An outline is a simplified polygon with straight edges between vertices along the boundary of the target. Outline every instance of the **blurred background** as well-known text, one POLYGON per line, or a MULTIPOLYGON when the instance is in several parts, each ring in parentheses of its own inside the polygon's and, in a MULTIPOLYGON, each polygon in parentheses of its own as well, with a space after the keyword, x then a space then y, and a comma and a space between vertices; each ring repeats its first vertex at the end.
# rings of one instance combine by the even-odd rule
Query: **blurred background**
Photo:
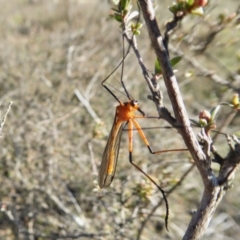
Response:
MULTIPOLYGON (((169 232, 164 227, 165 208, 160 192, 139 172, 129 163, 127 133, 123 132, 118 164, 114 181, 110 187, 100 190, 97 184, 98 169, 106 142, 112 126, 117 102, 101 85, 101 81, 115 68, 122 58, 122 45, 121 32, 118 23, 108 19, 111 7, 110 1, 58 0, 2 0, 0 13, 0 86, 1 118, 7 110, 10 100, 13 103, 2 131, 1 142, 0 178, 1 187, 0 239, 27 239, 31 240, 54 239, 181 239, 200 200, 203 188, 198 172, 193 165, 190 154, 186 152, 169 153, 157 155, 150 154, 137 133, 134 136, 133 160, 163 187, 166 192, 170 192, 168 199, 170 207, 169 232)), ((204 17, 187 16, 170 36, 170 56, 183 55, 183 59, 175 68, 177 77, 190 118, 197 119, 199 111, 211 108, 222 102, 230 102, 233 94, 240 91, 240 6, 238 0, 226 1, 211 0, 206 8, 204 17)), ((239 173, 234 181, 233 187, 228 191, 217 210, 203 239, 238 239, 240 232, 240 200, 239 173)), ((129 92, 140 104, 141 108, 147 115, 157 116, 155 106, 147 97, 150 93, 134 54, 131 52, 125 62, 123 79, 129 92)), ((184 144, 174 129, 160 128, 168 125, 163 120, 151 119, 139 120, 154 150, 185 148, 184 144)), ((217 118, 217 127, 221 132, 239 135, 240 115, 228 108, 222 108, 217 118)), ((138 46, 144 62, 150 72, 153 72, 155 59, 144 25, 141 34, 138 38, 138 46)), ((171 0, 155 1, 156 11, 162 33, 165 25, 171 18, 171 14, 167 7, 172 4, 171 0)), ((126 101, 119 84, 121 69, 117 70, 107 81, 111 89, 122 101, 126 101)), ((216 148, 223 157, 229 152, 226 138, 222 135, 214 136, 216 148)), ((164 104, 172 112, 164 84, 160 79, 160 85, 164 98, 164 104)), ((213 163, 213 169, 217 172, 219 166, 213 163)))

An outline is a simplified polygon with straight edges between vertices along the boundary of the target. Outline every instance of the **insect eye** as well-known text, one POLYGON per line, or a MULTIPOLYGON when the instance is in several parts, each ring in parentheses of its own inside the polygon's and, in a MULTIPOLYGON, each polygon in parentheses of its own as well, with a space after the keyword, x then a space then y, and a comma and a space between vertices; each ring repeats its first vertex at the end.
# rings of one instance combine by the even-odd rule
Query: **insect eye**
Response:
POLYGON ((132 106, 138 106, 139 105, 138 101, 134 100, 132 100, 131 103, 132 106))

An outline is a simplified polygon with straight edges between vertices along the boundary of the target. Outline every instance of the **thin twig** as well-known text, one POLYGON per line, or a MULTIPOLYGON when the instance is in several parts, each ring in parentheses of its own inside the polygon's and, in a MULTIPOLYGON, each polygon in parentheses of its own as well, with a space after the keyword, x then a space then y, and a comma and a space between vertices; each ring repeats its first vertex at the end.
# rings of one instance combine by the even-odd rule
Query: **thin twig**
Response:
POLYGON ((217 74, 213 71, 208 69, 203 66, 193 57, 189 57, 181 51, 180 50, 175 48, 171 45, 169 45, 169 50, 177 55, 181 55, 184 60, 190 65, 192 66, 200 72, 199 74, 205 77, 208 77, 214 81, 215 83, 220 84, 223 86, 226 86, 234 90, 234 91, 238 91, 238 88, 237 88, 230 82, 226 80, 217 74))
POLYGON ((94 155, 93 148, 91 142, 89 142, 88 145, 89 152, 91 161, 93 175, 96 176, 98 175, 98 173, 95 160, 94 159, 94 155))
POLYGON ((211 175, 211 179, 215 178, 213 173, 209 172, 202 163, 208 161, 208 160, 201 148, 191 127, 189 119, 182 97, 176 78, 174 75, 167 52, 164 45, 163 41, 155 16, 155 14, 151 0, 139 0, 147 27, 151 42, 154 49, 157 57, 162 67, 162 72, 165 84, 167 88, 168 94, 172 104, 174 112, 178 125, 182 126, 182 128, 178 129, 182 136, 184 141, 192 156, 202 176, 205 185, 211 188, 214 186, 214 182, 209 181, 209 174, 211 175))
POLYGON ((99 124, 100 122, 101 124, 101 120, 97 115, 95 111, 94 111, 89 103, 90 102, 86 100, 83 96, 78 89, 76 89, 74 90, 75 94, 79 100, 84 105, 88 112, 94 120, 95 122, 99 124))
POLYGON ((0 136, 3 136, 3 132, 2 132, 4 124, 5 124, 7 116, 9 113, 11 109, 11 107, 13 103, 12 101, 10 102, 9 103, 7 110, 2 119, 0 125, 0 136))

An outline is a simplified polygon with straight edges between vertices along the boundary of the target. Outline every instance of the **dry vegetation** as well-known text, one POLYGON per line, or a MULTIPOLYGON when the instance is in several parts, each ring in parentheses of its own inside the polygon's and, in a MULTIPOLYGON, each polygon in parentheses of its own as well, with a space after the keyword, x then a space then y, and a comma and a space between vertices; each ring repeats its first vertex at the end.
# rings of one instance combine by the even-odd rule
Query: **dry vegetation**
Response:
MULTIPOLYGON (((116 102, 101 86, 101 82, 115 67, 121 59, 121 35, 115 22, 106 20, 110 7, 107 1, 63 0, 13 0, 1 2, 0 27, 0 91, 2 115, 6 112, 9 102, 13 100, 13 105, 5 123, 1 140, 0 182, 1 188, 0 239, 63 239, 109 239, 135 239, 139 234, 142 240, 149 239, 181 239, 191 217, 191 211, 196 208, 202 191, 202 184, 194 167, 181 184, 168 197, 170 206, 169 233, 164 228, 165 205, 160 205, 146 224, 142 225, 150 212, 161 200, 161 194, 138 172, 128 163, 127 136, 123 136, 116 176, 110 188, 99 190, 97 186, 97 173, 102 154, 113 119, 116 102), (79 99, 80 92, 85 101, 79 99), (91 114, 91 108, 95 114, 91 114)), ((234 78, 239 70, 240 46, 240 33, 235 20, 225 24, 204 52, 194 52, 194 46, 198 48, 216 27, 219 13, 228 15, 237 10, 238 1, 231 1, 231 5, 212 0, 206 11, 206 18, 192 17, 186 18, 176 32, 172 35, 171 46, 172 57, 178 51, 182 52, 190 59, 195 55, 200 65, 215 73, 239 89, 239 78, 234 78)), ((179 65, 177 75, 189 115, 197 120, 200 109, 209 109, 221 102, 230 100, 234 91, 230 87, 216 81, 184 59, 179 65), (188 71, 193 71, 193 76, 188 78, 185 76, 188 71)), ((166 191, 170 190, 192 166, 190 155, 186 153, 151 155, 135 133, 134 146, 134 161, 159 182, 166 191)), ((233 187, 224 198, 209 227, 204 239, 237 239, 240 233, 240 200, 239 173, 233 187)), ((157 115, 154 105, 147 98, 149 92, 134 55, 130 54, 125 64, 124 77, 128 90, 139 102, 146 113, 153 116, 157 115)), ((185 147, 174 129, 145 130, 154 149, 179 148, 185 147)), ((144 28, 139 40, 139 48, 149 70, 153 71, 155 58, 150 45, 146 31, 144 28)), ((237 134, 239 130, 239 114, 232 119, 230 124, 226 126, 225 121, 230 112, 226 109, 218 118, 218 127, 225 126, 222 130, 227 133, 237 134)), ((162 27, 171 16, 165 7, 173 1, 164 1, 165 6, 158 6, 159 18, 162 27)), ((109 81, 118 97, 125 101, 126 97, 119 92, 120 69, 109 81)), ((228 150, 225 137, 218 136, 216 146, 224 156, 228 150)), ((167 126, 163 121, 146 119, 139 122, 145 127, 154 126, 167 126)), ((169 107, 166 91, 162 82, 161 86, 165 99, 165 104, 169 107)))

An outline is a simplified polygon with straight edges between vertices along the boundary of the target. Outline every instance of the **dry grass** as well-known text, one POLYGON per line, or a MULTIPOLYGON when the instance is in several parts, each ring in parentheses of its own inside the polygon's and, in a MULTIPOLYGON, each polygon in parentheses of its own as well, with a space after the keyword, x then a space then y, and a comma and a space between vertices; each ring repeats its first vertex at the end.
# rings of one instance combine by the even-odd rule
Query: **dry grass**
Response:
MULTIPOLYGON (((4 135, 1 139, 1 149, 0 173, 2 211, 0 215, 0 239, 44 239, 47 235, 52 239, 58 239, 62 236, 70 239, 135 239, 143 220, 161 198, 159 192, 137 171, 128 163, 127 136, 123 134, 122 144, 116 176, 111 188, 100 191, 97 187, 97 170, 101 160, 101 156, 114 116, 115 100, 102 88, 100 83, 115 67, 121 58, 121 36, 116 23, 105 20, 110 8, 107 2, 72 0, 64 1, 13 0, 2 1, 0 19, 0 82, 1 112, 5 112, 10 101, 14 101, 3 130, 4 135), (92 116, 75 94, 77 89, 90 105, 97 116, 92 116)), ((183 234, 190 219, 191 210, 196 208, 202 189, 197 171, 193 170, 177 190, 169 196, 170 210, 170 232, 163 228, 165 209, 164 205, 158 208, 144 229, 140 239, 180 239, 183 234)), ((200 110, 209 109, 220 101, 228 100, 232 93, 231 89, 215 83, 211 79, 198 76, 197 71, 183 60, 179 65, 177 74, 190 116, 196 119, 200 110), (194 77, 187 79, 184 75, 187 70, 195 70, 194 77)), ((137 135, 134 141, 134 160, 163 186, 167 190, 177 183, 185 171, 191 166, 189 153, 182 153, 151 156, 137 135)), ((225 79, 232 71, 236 71, 239 64, 236 59, 239 35, 235 34, 236 26, 230 23, 226 30, 219 34, 208 50, 208 54, 198 55, 197 59, 206 67, 215 71, 225 79), (226 68, 221 67, 218 62, 219 58, 226 68)), ((239 223, 239 199, 240 189, 236 178, 234 188, 228 193, 219 208, 204 239, 236 239, 240 232, 239 223)), ((140 103, 144 111, 150 115, 157 115, 154 106, 147 98, 149 92, 135 58, 131 53, 125 64, 124 79, 130 92, 140 103)), ((179 148, 185 146, 174 130, 158 129, 145 131, 154 149, 179 148)), ((181 34, 187 35, 190 28, 196 44, 204 38, 201 34, 204 30, 204 22, 195 17, 191 21, 192 26, 196 25, 200 30, 193 30, 188 22, 173 34, 175 38, 172 44, 191 56, 187 39, 180 40, 181 34)), ((153 70, 154 55, 149 44, 146 33, 144 29, 138 44, 149 71, 153 70)), ((140 122, 145 127, 167 125, 162 121, 145 119, 140 122)), ((235 133, 239 124, 239 116, 237 116, 226 132, 235 133)), ((119 90, 119 71, 108 82, 119 90)), ((158 14, 161 24, 165 22, 171 15, 158 14)), ((223 136, 217 143, 219 147, 227 149, 223 136)), ((163 88, 166 106, 170 107, 165 89, 163 88)), ((114 91, 124 102, 125 98, 119 91, 114 91)), ((219 121, 223 122, 227 115, 219 116, 219 121)), ((210 12, 223 11, 220 4, 217 9, 210 12)), ((236 9, 233 2, 231 8, 236 9)), ((172 1, 164 1, 168 4, 172 1)))

